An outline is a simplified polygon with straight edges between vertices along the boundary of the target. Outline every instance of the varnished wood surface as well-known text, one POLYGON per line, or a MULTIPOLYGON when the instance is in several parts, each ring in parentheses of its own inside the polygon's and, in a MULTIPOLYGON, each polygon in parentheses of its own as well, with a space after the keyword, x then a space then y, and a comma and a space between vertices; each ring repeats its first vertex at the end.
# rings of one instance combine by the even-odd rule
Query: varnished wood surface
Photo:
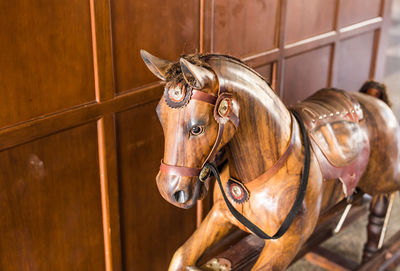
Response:
POLYGON ((363 83, 370 75, 371 63, 373 54, 372 50, 375 36, 373 32, 369 32, 343 41, 340 46, 341 46, 338 61, 342 68, 338 72, 338 80, 337 87, 353 91, 357 91, 363 83), (357 73, 355 73, 349 79, 347 75, 354 70, 357 69, 357 73))
POLYGON ((120 92, 143 86, 155 81, 154 77, 147 70, 140 59, 139 50, 142 48, 146 48, 166 58, 175 58, 184 53, 190 53, 199 49, 199 0, 188 1, 184 0, 156 0, 140 1, 118 0, 111 2, 112 8, 113 45, 116 87, 116 92, 120 92))
MULTIPOLYGON (((245 185, 250 194, 249 200, 241 204, 230 199, 231 203, 246 217, 270 236, 274 235, 279 229, 292 206, 298 192, 299 181, 303 168, 304 151, 298 123, 294 121, 289 111, 276 94, 260 76, 243 63, 231 57, 220 55, 205 55, 199 59, 195 57, 181 58, 174 77, 167 77, 171 72, 167 63, 147 53, 141 56, 149 69, 166 82, 165 95, 160 100, 157 107, 157 114, 163 129, 165 141, 163 164, 178 167, 200 168, 210 159, 208 155, 216 146, 218 150, 225 146, 228 154, 229 171, 223 172, 222 189, 226 189, 229 177, 239 180, 245 185), (234 124, 229 117, 223 122, 214 114, 219 107, 218 101, 214 108, 210 103, 193 99, 180 107, 173 103, 169 89, 190 91, 190 87, 206 93, 218 96, 226 92, 231 95, 231 107, 240 118, 240 125, 234 124), (287 148, 288 142, 293 142, 293 150, 284 163, 272 176, 263 173, 272 168, 287 148), (193 127, 201 127, 201 133, 193 133, 193 127)), ((377 98, 361 93, 348 93, 351 97, 361 104, 362 112, 358 126, 359 136, 368 138, 367 144, 372 154, 365 157, 367 166, 359 183, 361 190, 373 195, 396 191, 400 189, 399 158, 400 142, 398 136, 399 124, 390 108, 377 98)), ((342 190, 335 180, 325 180, 326 173, 320 166, 320 154, 313 150, 311 154, 311 161, 307 189, 302 206, 295 219, 284 235, 275 240, 265 240, 265 245, 251 270, 284 270, 291 262, 315 228, 319 216, 344 197, 344 193, 337 193, 336 189, 342 190)), ((251 232, 232 215, 222 197, 221 190, 214 188, 214 205, 205 219, 189 239, 176 251, 169 267, 170 271, 185 270, 187 266, 194 266, 203 253, 236 227, 247 232, 251 232)), ((160 194, 170 203, 181 208, 190 208, 198 198, 203 198, 208 186, 207 182, 199 182, 197 175, 186 175, 181 171, 171 172, 160 169, 156 179, 160 194), (183 193, 183 197, 176 197, 176 193, 183 193), (196 183, 202 188, 198 191, 196 183)), ((337 136, 346 141, 346 134, 337 129, 337 136)), ((296 107, 307 108, 307 102, 296 107)), ((335 110, 344 110, 333 103, 335 110)), ((333 120, 325 119, 320 122, 333 122, 333 120)), ((333 90, 325 90, 326 96, 333 90)), ((344 99, 344 95, 336 98, 344 99)))
POLYGON ((257 53, 264 52, 276 47, 277 43, 276 28, 278 23, 279 5, 279 0, 267 0, 248 2, 237 0, 214 0, 213 28, 214 30, 213 41, 211 51, 233 55, 240 57, 257 54, 257 53))
POLYGON ((347 259, 343 256, 328 250, 320 246, 310 252, 305 256, 306 260, 319 266, 329 271, 351 271, 357 267, 357 263, 347 259))
POLYGON ((119 200, 120 204, 121 233, 123 264, 124 270, 164 270, 173 254, 174 250, 195 230, 195 220, 196 214, 194 209, 184 212, 168 204, 160 197, 154 180, 157 173, 160 160, 163 150, 163 144, 161 128, 154 110, 155 102, 126 111, 117 114, 118 153, 120 184, 119 200), (131 123, 141 121, 141 129, 131 129, 131 123))
MULTIPOLYGON (((207 251, 198 264, 198 266, 204 266, 207 262, 213 258, 224 258, 229 260, 232 264, 231 266, 233 270, 244 271, 250 270, 252 266, 255 262, 264 245, 264 241, 252 235, 247 235, 243 236, 236 232, 234 232, 218 242, 217 246, 212 249, 207 251)), ((332 211, 325 214, 320 217, 316 229, 311 237, 307 241, 292 263, 293 264, 313 248, 322 243, 333 236, 333 231, 336 224, 332 222, 338 222, 342 213, 342 212, 347 204, 346 200, 344 200, 329 210, 332 211)), ((354 206, 350 211, 344 224, 342 230, 350 225, 360 217, 367 212, 368 208, 367 206, 369 202, 363 202, 361 194, 356 194, 354 200, 354 206)))
POLYGON ((334 30, 336 0, 323 1, 313 0, 311 1, 288 1, 287 12, 287 28, 285 34, 285 43, 288 44, 305 39, 334 30), (299 16, 304 20, 298 21, 299 16))
POLYGON ((39 116, 89 102, 95 99, 94 86, 89 1, 43 1, 40 5, 35 1, 18 1, 14 2, 1 2, 0 8, 5 16, 0 17, 0 32, 1 48, 0 67, 2 71, 0 98, 0 127, 7 126, 39 116))
MULTIPOLYGON (((177 58, 181 53, 192 53, 203 48, 207 52, 223 50, 224 40, 211 44, 223 34, 229 39, 240 34, 241 40, 231 46, 265 77, 269 75, 273 86, 280 94, 285 84, 293 85, 292 93, 301 92, 301 85, 292 83, 284 73, 286 59, 335 43, 334 49, 340 52, 340 40, 387 27, 387 17, 391 1, 384 1, 385 14, 374 11, 376 5, 365 7, 357 1, 349 8, 346 17, 351 18, 355 8, 359 14, 353 23, 373 18, 368 24, 359 24, 347 30, 320 34, 309 32, 309 39, 289 43, 284 41, 287 30, 288 37, 297 35, 287 28, 287 15, 288 1, 262 1, 267 6, 266 15, 254 6, 237 2, 228 7, 223 1, 194 1, 174 2, 156 1, 137 3, 126 1, 89 0, 77 2, 19 1, 2 4, 3 15, 0 24, 1 53, 0 63, 3 67, 0 116, 0 150, 5 153, 27 146, 39 144, 48 137, 71 128, 92 123, 105 116, 104 124, 106 152, 91 156, 85 161, 100 170, 101 165, 107 169, 108 196, 98 200, 98 206, 104 206, 107 197, 109 201, 110 232, 100 225, 101 235, 108 234, 111 239, 111 255, 102 248, 102 257, 112 264, 112 270, 120 270, 122 261, 127 268, 141 257, 140 253, 121 252, 120 248, 124 235, 120 236, 119 227, 124 228, 129 236, 141 235, 146 236, 147 229, 143 227, 136 228, 122 225, 124 221, 132 221, 138 218, 124 219, 121 209, 128 210, 127 201, 119 201, 120 180, 127 170, 131 178, 137 179, 140 173, 131 171, 129 162, 120 167, 119 162, 120 157, 127 157, 126 150, 119 146, 120 133, 146 125, 145 121, 135 119, 127 124, 125 130, 118 130, 113 120, 116 113, 157 101, 163 91, 139 59, 139 48, 145 48, 163 57, 177 58), (229 25, 220 24, 216 30, 216 13, 228 12, 229 25), (384 16, 382 21, 373 19, 376 13, 384 16), (263 42, 251 44, 254 39, 263 42), (99 163, 102 157, 106 163, 99 163), (234 9, 239 4, 240 9, 234 9)), ((328 20, 320 19, 310 9, 302 13, 295 13, 295 20, 315 30, 320 26, 312 25, 318 22, 325 26, 328 20)), ((161 157, 137 152, 141 159, 148 161, 143 171, 151 171, 161 157)), ((169 255, 161 251, 152 269, 165 270, 169 255)), ((383 55, 377 55, 377 69, 373 60, 370 68, 370 76, 381 76, 383 55)), ((171 228, 171 239, 176 239, 171 247, 180 240, 181 227, 171 228)), ((375 38, 373 50, 384 51, 384 47, 379 46, 385 35, 375 38)), ((330 71, 333 85, 335 85, 335 70, 339 69, 339 62, 333 62, 330 71)), ((176 211, 169 214, 179 221, 184 220, 185 212, 176 211)), ((76 232, 64 230, 65 235, 79 235, 86 231, 77 227, 76 232)), ((136 182, 123 181, 130 191, 136 189, 136 182)), ((57 258, 60 266, 71 267, 71 262, 57 258)), ((292 66, 292 71, 301 70, 308 61, 292 66)), ((73 140, 89 142, 85 132, 73 140)), ((142 142, 150 139, 148 135, 140 134, 136 141, 142 142)), ((311 82, 320 75, 314 74, 301 80, 311 82)), ((159 205, 153 205, 151 212, 163 213, 159 205)), ((163 227, 154 228, 156 235, 162 235, 163 227)), ((89 205, 90 215, 95 216, 96 210, 89 205)), ((46 197, 48 193, 47 189, 40 192, 40 197, 46 197)), ((9 170, 5 168, 0 177, 8 176, 9 170)), ((349 76, 341 78, 341 82, 352 80, 349 76)), ((94 136, 91 140, 100 141, 102 136, 94 136)), ((150 132, 157 132, 156 126, 150 126, 150 132)), ((68 182, 67 177, 56 175, 61 180, 68 182)), ((96 189, 100 189, 100 177, 98 177, 96 189)), ((314 1, 304 1, 305 6, 311 5, 314 1)), ((135 205, 135 200, 130 198, 129 205, 135 205)), ((148 114, 154 114, 154 109, 147 109, 148 114)), ((153 179, 149 175, 146 180, 149 184, 153 179)), ((149 193, 155 187, 145 187, 149 193)), ((130 245, 134 244, 134 239, 129 239, 130 245)), ((334 15, 340 17, 343 10, 334 15)), ((189 225, 184 227, 194 227, 195 222, 189 225)), ((56 163, 62 163, 63 159, 58 159, 56 163)), ((16 202, 11 207, 16 210, 16 202)), ((40 247, 39 242, 33 249, 40 247)), ((342 1, 337 1, 342 8, 342 1)), ((353 76, 357 69, 352 71, 353 76)))
POLYGON ((89 163, 85 161, 97 161, 96 124, 92 123, 59 133, 0 153, 0 161, 3 170, 0 176, 0 205, 2 211, 0 215, 0 231, 2 232, 0 240, 0 269, 10 271, 33 270, 91 270, 96 271, 105 269, 101 205, 101 194, 98 182, 99 178, 98 167, 97 163, 89 163))
POLYGON ((282 95, 284 100, 290 105, 295 104, 314 93, 316 89, 320 89, 326 87, 329 81, 329 65, 331 56, 332 48, 331 46, 324 46, 306 53, 291 57, 286 60, 284 69, 287 82, 285 83, 282 95), (311 74, 316 74, 317 72, 319 76, 313 80, 303 80, 311 74), (309 62, 302 69, 298 69, 301 63, 309 62), (290 91, 293 89, 299 90, 295 92, 290 91))
POLYGON ((361 0, 341 0, 340 3, 340 7, 339 26, 346 26, 364 21, 378 16, 382 14, 381 12, 382 4, 382 0, 370 0, 366 6, 365 2, 361 0))

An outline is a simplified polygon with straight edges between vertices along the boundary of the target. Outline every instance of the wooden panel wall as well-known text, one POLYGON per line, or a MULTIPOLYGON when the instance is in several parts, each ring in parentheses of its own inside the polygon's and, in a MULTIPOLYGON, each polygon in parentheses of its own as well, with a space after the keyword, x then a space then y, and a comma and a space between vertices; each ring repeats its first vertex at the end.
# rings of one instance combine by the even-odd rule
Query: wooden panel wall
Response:
POLYGON ((182 53, 205 52, 227 53, 242 58, 266 78, 286 103, 290 104, 302 99, 319 88, 329 86, 355 90, 368 78, 382 79, 385 38, 391 0, 370 0, 367 6, 363 0, 262 0, 258 1, 230 0, 157 0, 137 1, 123 0, 49 1, 17 0, 0 4, 3 15, 0 19, 0 68, 2 72, 0 79, 0 204, 2 211, 0 218, 0 271, 23 270, 165 270, 174 251, 196 227, 196 210, 180 210, 166 203, 157 192, 155 177, 163 150, 163 135, 154 110, 164 87, 146 68, 139 57, 139 49, 143 48, 158 56, 176 61, 182 53))

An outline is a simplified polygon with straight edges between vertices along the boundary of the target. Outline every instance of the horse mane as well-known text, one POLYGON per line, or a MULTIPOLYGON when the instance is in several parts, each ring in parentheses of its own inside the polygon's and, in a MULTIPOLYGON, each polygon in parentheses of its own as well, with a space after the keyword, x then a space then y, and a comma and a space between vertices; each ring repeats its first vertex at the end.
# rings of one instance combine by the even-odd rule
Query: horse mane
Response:
MULTIPOLYGON (((187 54, 181 55, 181 58, 183 58, 187 60, 193 64, 203 67, 211 69, 211 67, 207 62, 208 59, 214 57, 220 57, 229 59, 239 63, 247 67, 247 65, 241 60, 237 58, 227 55, 206 53, 208 54, 187 54)), ((176 83, 184 81, 183 74, 181 68, 179 60, 178 62, 175 62, 168 65, 166 73, 166 81, 169 82, 174 82, 176 83)))

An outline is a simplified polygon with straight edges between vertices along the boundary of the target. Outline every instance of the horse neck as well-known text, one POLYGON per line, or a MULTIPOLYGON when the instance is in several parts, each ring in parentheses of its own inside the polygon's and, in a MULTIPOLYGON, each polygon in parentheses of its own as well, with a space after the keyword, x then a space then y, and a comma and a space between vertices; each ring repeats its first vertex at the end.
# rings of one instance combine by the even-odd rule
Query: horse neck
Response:
POLYGON ((274 164, 284 152, 290 139, 291 131, 291 117, 289 112, 286 107, 275 93, 262 78, 253 71, 240 63, 235 62, 223 63, 222 61, 217 65, 217 73, 219 73, 220 87, 234 95, 238 101, 240 108, 240 124, 233 138, 227 145, 229 160, 230 175, 235 178, 245 183, 250 181, 262 174, 274 164))

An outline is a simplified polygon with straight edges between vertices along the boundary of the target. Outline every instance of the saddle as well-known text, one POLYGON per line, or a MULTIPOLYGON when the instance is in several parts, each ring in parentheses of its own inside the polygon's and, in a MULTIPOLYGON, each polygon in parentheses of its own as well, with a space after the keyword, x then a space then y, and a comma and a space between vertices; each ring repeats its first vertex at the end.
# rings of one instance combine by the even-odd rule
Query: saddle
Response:
POLYGON ((338 179, 342 182, 345 195, 348 196, 352 195, 367 165, 369 159, 370 149, 369 140, 366 134, 359 125, 359 121, 363 120, 364 116, 359 102, 354 98, 345 92, 337 89, 322 89, 317 92, 302 102, 291 107, 299 113, 308 131, 311 140, 311 144, 320 166, 324 179, 329 180, 334 179, 338 179))

